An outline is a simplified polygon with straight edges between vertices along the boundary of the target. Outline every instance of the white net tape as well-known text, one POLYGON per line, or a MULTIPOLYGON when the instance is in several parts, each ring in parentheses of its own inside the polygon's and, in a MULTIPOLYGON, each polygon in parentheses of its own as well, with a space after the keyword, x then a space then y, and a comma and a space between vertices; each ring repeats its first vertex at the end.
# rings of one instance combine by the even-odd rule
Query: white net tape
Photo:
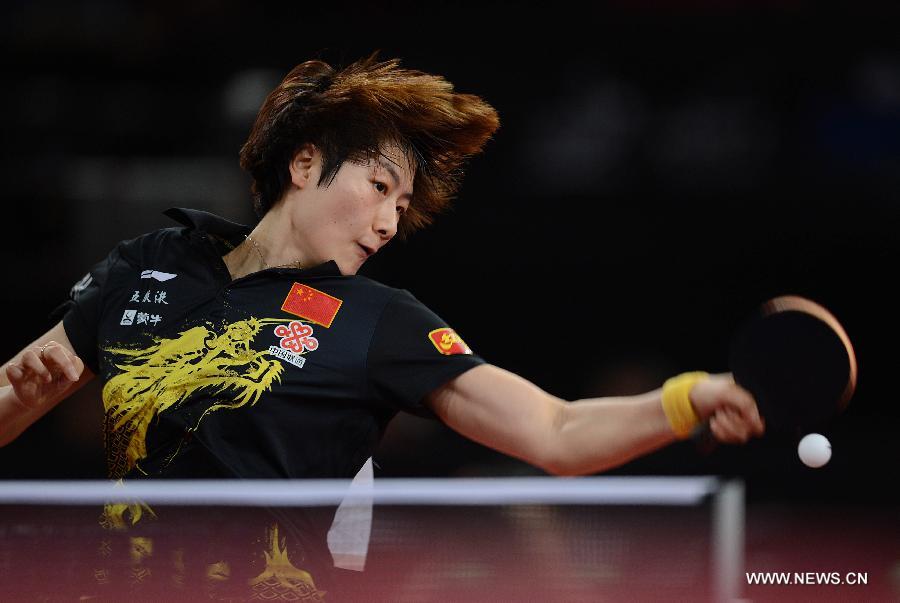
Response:
POLYGON ((348 480, 141 480, 120 484, 103 481, 0 481, 0 504, 86 505, 101 504, 110 500, 151 504, 247 506, 324 506, 340 504, 351 493, 369 498, 376 504, 405 505, 493 505, 560 504, 673 505, 696 505, 719 490, 719 481, 712 477, 596 477, 574 478, 526 477, 518 478, 378 479, 352 491, 348 480))

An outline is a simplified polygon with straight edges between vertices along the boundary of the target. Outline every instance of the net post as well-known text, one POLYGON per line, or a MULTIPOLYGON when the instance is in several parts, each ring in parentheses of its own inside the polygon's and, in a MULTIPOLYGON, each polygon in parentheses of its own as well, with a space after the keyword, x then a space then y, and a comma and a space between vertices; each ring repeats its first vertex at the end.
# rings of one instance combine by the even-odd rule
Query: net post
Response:
POLYGON ((711 583, 713 599, 716 603, 732 603, 740 600, 744 564, 745 536, 744 532, 745 520, 745 487, 743 481, 738 479, 731 479, 721 483, 713 498, 712 528, 713 546, 711 583))

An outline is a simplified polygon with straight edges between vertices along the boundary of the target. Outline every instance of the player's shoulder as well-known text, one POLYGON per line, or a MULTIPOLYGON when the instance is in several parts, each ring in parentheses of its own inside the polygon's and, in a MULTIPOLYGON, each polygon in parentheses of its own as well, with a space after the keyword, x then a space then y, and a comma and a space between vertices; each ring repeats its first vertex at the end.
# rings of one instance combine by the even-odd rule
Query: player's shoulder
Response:
POLYGON ((423 317, 429 321, 436 319, 435 312, 407 289, 390 286, 363 276, 354 276, 354 280, 358 281, 357 287, 359 287, 356 299, 364 296, 379 309, 380 320, 398 321, 402 322, 415 321, 423 317))
POLYGON ((158 260, 160 255, 182 255, 187 247, 195 244, 206 235, 211 235, 224 244, 233 246, 242 240, 245 233, 250 229, 246 226, 205 211, 185 208, 170 208, 162 214, 175 221, 176 225, 159 228, 120 242, 117 246, 118 253, 129 262, 139 264, 158 260))
POLYGON ((371 278, 358 274, 351 277, 354 286, 359 291, 378 298, 386 302, 402 303, 412 301, 420 303, 408 290, 395 287, 385 284, 371 278))
MULTIPOLYGON (((352 301, 358 307, 366 307, 377 317, 412 315, 428 312, 428 308, 421 302, 408 290, 389 285, 365 276, 357 274, 352 276, 343 276, 331 281, 336 297, 352 301)), ((317 286, 312 282, 312 286, 317 286)))
POLYGON ((116 246, 114 252, 127 262, 138 265, 145 263, 148 259, 157 257, 160 253, 179 253, 184 245, 188 245, 190 238, 190 229, 183 226, 172 226, 147 232, 132 238, 120 241, 116 246))

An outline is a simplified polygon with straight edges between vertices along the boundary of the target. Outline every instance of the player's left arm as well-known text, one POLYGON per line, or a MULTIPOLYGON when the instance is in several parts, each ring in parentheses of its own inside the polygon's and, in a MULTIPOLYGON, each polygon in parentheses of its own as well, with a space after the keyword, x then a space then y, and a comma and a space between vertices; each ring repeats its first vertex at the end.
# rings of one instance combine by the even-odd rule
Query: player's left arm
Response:
MULTIPOLYGON (((570 403, 549 394, 523 378, 492 365, 481 365, 465 372, 427 396, 425 402, 445 424, 468 438, 537 466, 552 474, 573 475, 596 473, 619 465, 674 441, 676 437, 663 409, 660 389, 635 396, 586 399, 570 403)), ((753 397, 734 383, 729 375, 716 375, 694 385, 690 392, 690 400, 700 420, 711 419, 712 432, 720 441, 741 442, 762 432, 763 427, 753 397)))

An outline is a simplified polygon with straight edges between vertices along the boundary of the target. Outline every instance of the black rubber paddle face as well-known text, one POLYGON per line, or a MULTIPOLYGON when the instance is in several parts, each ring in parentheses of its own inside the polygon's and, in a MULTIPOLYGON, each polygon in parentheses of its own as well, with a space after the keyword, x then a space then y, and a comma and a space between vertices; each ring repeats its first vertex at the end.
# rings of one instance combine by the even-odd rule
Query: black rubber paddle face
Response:
POLYGON ((768 430, 806 432, 820 427, 844 408, 853 392, 855 384, 855 362, 851 346, 824 320, 806 311, 790 309, 769 313, 762 311, 745 324, 733 341, 730 353, 730 367, 736 382, 754 395, 768 430))

